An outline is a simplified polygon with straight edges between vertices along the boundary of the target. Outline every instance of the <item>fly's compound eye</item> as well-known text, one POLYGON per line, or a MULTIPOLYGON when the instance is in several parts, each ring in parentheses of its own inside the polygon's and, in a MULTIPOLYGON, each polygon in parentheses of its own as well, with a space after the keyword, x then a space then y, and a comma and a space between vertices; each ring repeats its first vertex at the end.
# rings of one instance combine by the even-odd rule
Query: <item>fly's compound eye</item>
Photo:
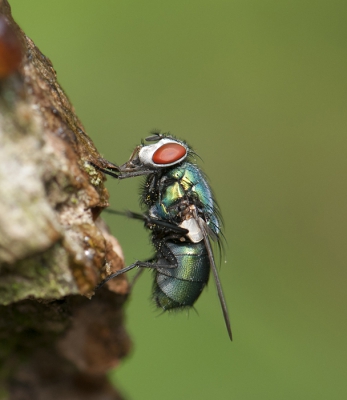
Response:
POLYGON ((139 154, 139 158, 140 162, 144 165, 155 169, 162 167, 168 167, 176 164, 181 162, 187 157, 188 153, 188 148, 181 143, 170 138, 164 138, 155 144, 141 147, 139 154))
POLYGON ((153 153, 152 159, 155 164, 171 164, 176 162, 180 160, 185 156, 187 151, 186 150, 183 146, 177 143, 168 143, 163 145, 159 148, 153 153))

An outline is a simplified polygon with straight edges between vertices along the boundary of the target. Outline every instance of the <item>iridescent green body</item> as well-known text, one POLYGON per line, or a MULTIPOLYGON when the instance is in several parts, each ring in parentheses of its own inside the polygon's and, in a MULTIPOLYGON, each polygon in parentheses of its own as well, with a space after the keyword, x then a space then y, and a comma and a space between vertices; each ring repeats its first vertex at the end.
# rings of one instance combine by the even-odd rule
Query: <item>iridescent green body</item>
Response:
MULTIPOLYGON (((174 255, 178 264, 177 268, 158 268, 154 273, 155 277, 153 287, 153 298, 157 306, 165 310, 188 307, 195 303, 208 281, 210 270, 210 263, 206 247, 203 242, 197 243, 180 243, 166 242, 165 244, 174 255)), ((158 258, 157 262, 161 264, 170 264, 165 258, 158 258)))
POLYGON ((104 282, 137 267, 154 270, 153 299, 157 306, 165 311, 192 307, 207 284, 211 269, 214 276, 218 295, 229 336, 232 340, 232 333, 226 304, 214 259, 210 239, 215 240, 220 247, 222 237, 220 212, 211 189, 204 174, 193 162, 194 152, 187 143, 167 134, 156 133, 146 138, 148 145, 143 143, 135 148, 130 158, 126 163, 105 172, 119 179, 141 176, 147 176, 141 190, 141 200, 145 210, 143 215, 131 212, 122 213, 132 218, 144 221, 145 225, 151 232, 151 239, 157 254, 149 261, 138 261, 109 276, 104 282))
MULTIPOLYGON (((214 233, 217 238, 220 233, 220 226, 219 213, 212 192, 202 171, 193 163, 185 161, 176 166, 158 171, 147 178, 144 186, 143 201, 149 209, 149 215, 157 220, 166 221, 178 225, 182 222, 181 209, 185 209, 189 205, 194 205, 199 215, 202 216, 207 225, 214 233)), ((187 241, 181 243, 177 240, 166 241, 158 248, 158 235, 153 235, 154 244, 158 249, 156 260, 157 264, 169 264, 167 253, 172 253, 177 262, 177 268, 160 268, 156 270, 153 288, 153 297, 158 307, 166 310, 192 306, 195 302, 208 282, 210 270, 210 263, 205 243, 202 241, 198 243, 191 243, 187 241)))
POLYGON ((196 206, 200 214, 202 214, 206 223, 217 237, 220 233, 220 221, 219 212, 212 192, 207 182, 206 176, 203 173, 197 166, 189 162, 183 162, 180 165, 164 171, 161 176, 155 175, 148 176, 144 187, 149 189, 143 193, 143 200, 149 208, 149 212, 152 217, 163 220, 179 223, 179 218, 178 208, 184 199, 189 203, 196 206))

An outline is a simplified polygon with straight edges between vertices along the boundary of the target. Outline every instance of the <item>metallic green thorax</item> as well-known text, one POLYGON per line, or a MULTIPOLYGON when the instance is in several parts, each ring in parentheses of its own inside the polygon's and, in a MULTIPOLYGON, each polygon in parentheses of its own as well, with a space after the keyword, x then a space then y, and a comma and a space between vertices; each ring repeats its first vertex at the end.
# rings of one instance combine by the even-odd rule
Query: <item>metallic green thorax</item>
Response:
POLYGON ((199 210, 203 215, 209 228, 218 236, 220 232, 220 227, 219 212, 211 190, 208 184, 205 176, 197 166, 189 162, 183 162, 182 164, 167 171, 165 173, 155 185, 152 179, 159 179, 156 177, 150 176, 147 180, 145 187, 149 188, 154 186, 160 189, 156 196, 151 196, 146 193, 147 197, 143 199, 145 203, 150 206, 150 214, 157 219, 175 221, 177 214, 177 205, 184 199, 188 199, 189 203, 196 205, 199 210))
MULTIPOLYGON (((186 243, 182 244, 167 242, 166 245, 176 257, 178 264, 178 268, 161 268, 155 271, 155 278, 153 288, 153 298, 157 306, 165 310, 188 307, 194 304, 204 288, 208 281, 210 270, 210 264, 206 248, 203 242, 195 244, 186 243)), ((161 264, 168 264, 167 260, 163 258, 156 261, 161 264)))

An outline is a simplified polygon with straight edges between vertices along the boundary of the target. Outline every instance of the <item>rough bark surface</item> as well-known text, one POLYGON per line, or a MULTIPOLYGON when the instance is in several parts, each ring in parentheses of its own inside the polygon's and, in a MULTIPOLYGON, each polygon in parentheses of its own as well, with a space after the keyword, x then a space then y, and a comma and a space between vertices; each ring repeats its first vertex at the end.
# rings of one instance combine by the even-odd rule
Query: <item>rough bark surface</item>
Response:
POLYGON ((3 398, 20 400, 28 399, 103 400, 120 399, 119 394, 108 384, 105 374, 109 368, 116 365, 129 350, 130 342, 123 326, 122 306, 128 293, 128 285, 125 277, 115 279, 93 296, 95 286, 105 275, 124 267, 121 248, 98 215, 108 204, 108 193, 104 186, 104 175, 92 166, 107 167, 107 161, 102 159, 77 117, 71 104, 56 79, 56 73, 51 63, 13 21, 8 0, 0 0, 0 261, 0 381, 3 398))

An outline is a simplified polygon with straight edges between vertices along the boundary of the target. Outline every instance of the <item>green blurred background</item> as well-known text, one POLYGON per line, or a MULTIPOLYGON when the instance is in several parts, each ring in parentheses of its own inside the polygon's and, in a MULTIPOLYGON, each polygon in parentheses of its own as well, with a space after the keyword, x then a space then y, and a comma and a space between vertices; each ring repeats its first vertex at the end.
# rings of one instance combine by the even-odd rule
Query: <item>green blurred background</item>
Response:
MULTIPOLYGON (((229 307, 235 341, 229 342, 212 280, 196 306, 198 312, 159 316, 150 303, 151 274, 147 273, 137 284, 127 307, 127 325, 134 342, 134 353, 110 376, 131 399, 233 399, 242 400, 347 399, 346 289, 347 231, 346 192, 347 1, 237 1, 207 0, 173 1, 10 0, 15 19, 53 63, 60 81, 73 103, 89 134, 104 157, 117 163, 126 162, 134 146, 154 128, 169 131, 192 144, 203 160, 202 167, 207 172, 224 215, 228 245, 220 274, 229 307)), ((106 215, 106 219, 123 246, 127 263, 152 255, 147 234, 140 223, 106 215)), ((119 182, 108 179, 112 208, 138 210, 138 179, 119 182)))

